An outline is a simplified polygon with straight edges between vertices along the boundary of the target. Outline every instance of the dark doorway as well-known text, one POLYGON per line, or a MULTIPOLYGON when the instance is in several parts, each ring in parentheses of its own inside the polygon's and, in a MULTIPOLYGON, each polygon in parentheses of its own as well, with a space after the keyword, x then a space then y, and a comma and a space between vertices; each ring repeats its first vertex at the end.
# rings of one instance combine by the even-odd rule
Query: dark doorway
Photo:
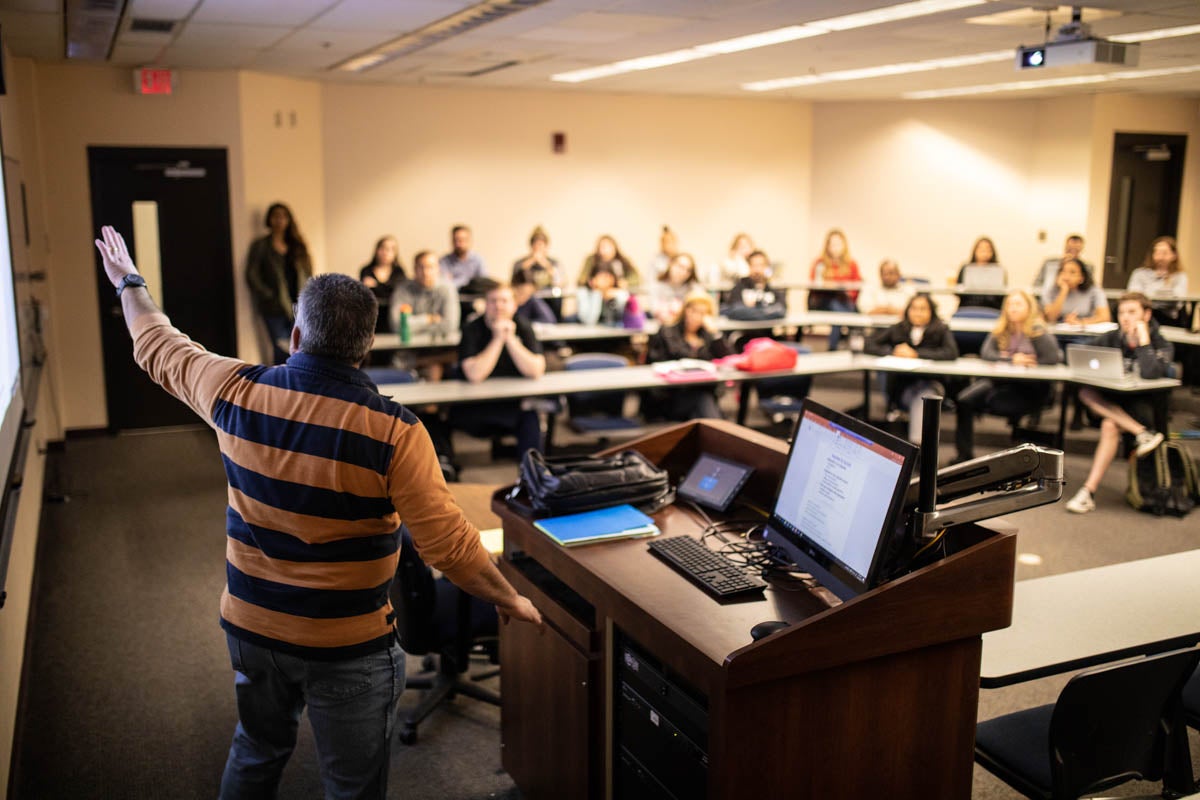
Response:
MULTIPOLYGON (((125 236, 136 263, 146 277, 151 292, 176 327, 214 353, 235 354, 236 342, 227 160, 224 148, 124 148, 88 147, 93 227, 97 236, 101 225, 112 225, 125 236)), ((109 427, 114 430, 170 426, 197 422, 196 415, 153 383, 135 363, 119 300, 104 275, 99 258, 95 253, 109 427)))
POLYGON ((1181 135, 1116 133, 1114 143, 1103 284, 1107 288, 1122 288, 1127 285, 1130 273, 1138 267, 1156 236, 1176 236, 1187 137, 1181 135))

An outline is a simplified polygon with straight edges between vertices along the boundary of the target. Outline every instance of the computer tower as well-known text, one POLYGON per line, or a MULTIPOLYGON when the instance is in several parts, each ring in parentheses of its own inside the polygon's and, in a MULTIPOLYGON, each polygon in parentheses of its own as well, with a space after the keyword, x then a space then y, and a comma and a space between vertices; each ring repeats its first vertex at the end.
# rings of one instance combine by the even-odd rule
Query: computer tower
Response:
POLYGON ((663 666, 626 638, 621 637, 616 648, 614 736, 615 771, 613 796, 628 800, 689 800, 706 796, 707 790, 707 713, 702 696, 671 677, 663 666))

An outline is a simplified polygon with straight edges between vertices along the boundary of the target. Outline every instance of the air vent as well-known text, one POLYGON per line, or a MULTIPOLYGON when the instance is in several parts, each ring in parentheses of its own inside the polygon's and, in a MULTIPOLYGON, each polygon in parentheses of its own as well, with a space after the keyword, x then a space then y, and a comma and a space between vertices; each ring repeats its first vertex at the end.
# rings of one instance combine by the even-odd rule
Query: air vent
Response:
POLYGON ((131 19, 129 26, 131 32, 147 33, 170 34, 173 30, 176 24, 175 20, 143 18, 135 17, 131 19))

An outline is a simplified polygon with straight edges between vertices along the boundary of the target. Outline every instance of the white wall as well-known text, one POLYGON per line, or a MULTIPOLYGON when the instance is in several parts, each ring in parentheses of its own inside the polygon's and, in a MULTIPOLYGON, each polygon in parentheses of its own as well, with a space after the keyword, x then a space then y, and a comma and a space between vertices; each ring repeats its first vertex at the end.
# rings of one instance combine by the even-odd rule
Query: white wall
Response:
POLYGON ((896 257, 905 272, 929 276, 941 285, 965 259, 976 236, 990 235, 1014 285, 1027 285, 1044 258, 1058 252, 1065 237, 1073 232, 1086 235, 1085 259, 1103 269, 1113 138, 1115 132, 1145 131, 1189 134, 1189 150, 1182 193, 1179 233, 1182 259, 1194 285, 1200 278, 1200 224, 1200 160, 1191 151, 1200 146, 1200 102, 1180 98, 1105 94, 1052 99, 963 100, 914 103, 821 103, 813 109, 813 188, 810 250, 815 256, 827 227, 844 227, 859 265, 872 280, 882 257, 896 257))
MULTIPOLYGON (((1087 116, 1076 126, 1060 124, 1051 105, 1034 101, 960 101, 956 102, 819 104, 814 111, 813 190, 810 252, 816 257, 826 228, 842 227, 865 277, 877 279, 877 267, 884 256, 897 259, 905 273, 925 276, 942 286, 966 259, 977 236, 990 236, 1013 284, 1027 285, 1044 257, 1058 251, 1067 232, 1081 231, 1086 223, 1088 130, 1087 116), (1046 231, 1046 242, 1038 241, 1038 231, 1046 231)), ((1086 99, 1071 102, 1072 106, 1086 106, 1086 99)))
POLYGON ((745 230, 776 259, 793 268, 807 253, 811 108, 805 103, 538 92, 460 91, 329 84, 323 87, 327 248, 327 268, 351 274, 366 262, 376 239, 387 232, 397 235, 406 267, 417 249, 448 250, 449 228, 460 221, 474 227, 476 246, 492 275, 507 278, 514 260, 526 252, 529 233, 540 223, 550 232, 551 250, 573 278, 600 234, 611 233, 636 265, 643 266, 657 249, 659 228, 667 223, 678 232, 682 247, 703 263, 723 258, 736 231, 745 230), (566 154, 551 153, 551 135, 558 130, 567 134, 566 154))

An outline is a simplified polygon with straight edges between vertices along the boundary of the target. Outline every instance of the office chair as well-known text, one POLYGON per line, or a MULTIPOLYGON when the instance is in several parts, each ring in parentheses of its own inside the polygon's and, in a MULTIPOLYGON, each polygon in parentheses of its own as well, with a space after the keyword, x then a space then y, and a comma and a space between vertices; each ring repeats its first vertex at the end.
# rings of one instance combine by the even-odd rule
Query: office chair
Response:
MULTIPOLYGON (((987 336, 987 332, 963 331, 953 331, 953 335, 957 344, 960 356, 973 354, 978 355, 987 336)), ((964 306, 957 309, 950 319, 981 319, 994 320, 999 317, 1000 311, 994 308, 979 306, 964 306)))
POLYGON ((407 678, 406 688, 426 690, 418 705, 410 711, 402 711, 397 738, 404 744, 414 744, 417 739, 417 726, 441 704, 460 694, 494 705, 500 705, 500 695, 481 686, 477 682, 498 675, 498 667, 470 674, 468 670, 472 648, 477 642, 490 649, 494 655, 497 638, 497 620, 493 608, 461 591, 445 580, 435 580, 430 569, 418 556, 407 529, 402 527, 402 542, 397 572, 389 591, 402 647, 407 654, 424 656, 422 673, 407 678))
MULTIPOLYGON (((577 433, 587 435, 596 435, 601 443, 606 443, 609 433, 638 430, 642 425, 637 419, 626 416, 624 410, 627 391, 613 391, 576 392, 565 396, 565 404, 569 414, 568 427, 577 433)), ((608 369, 627 367, 629 363, 625 357, 617 354, 600 352, 575 354, 566 358, 563 365, 566 371, 577 370, 608 369)))
POLYGON ((1182 694, 1182 700, 1186 724, 1195 729, 1200 730, 1200 669, 1191 676, 1185 685, 1182 694))
POLYGON ((1056 703, 1009 714, 977 724, 975 761, 1026 797, 1057 800, 1095 793, 1133 779, 1163 780, 1164 796, 1170 792, 1191 793, 1194 785, 1181 704, 1181 689, 1200 661, 1200 649, 1187 648, 1086 671, 1074 676, 1062 691, 1056 703))

